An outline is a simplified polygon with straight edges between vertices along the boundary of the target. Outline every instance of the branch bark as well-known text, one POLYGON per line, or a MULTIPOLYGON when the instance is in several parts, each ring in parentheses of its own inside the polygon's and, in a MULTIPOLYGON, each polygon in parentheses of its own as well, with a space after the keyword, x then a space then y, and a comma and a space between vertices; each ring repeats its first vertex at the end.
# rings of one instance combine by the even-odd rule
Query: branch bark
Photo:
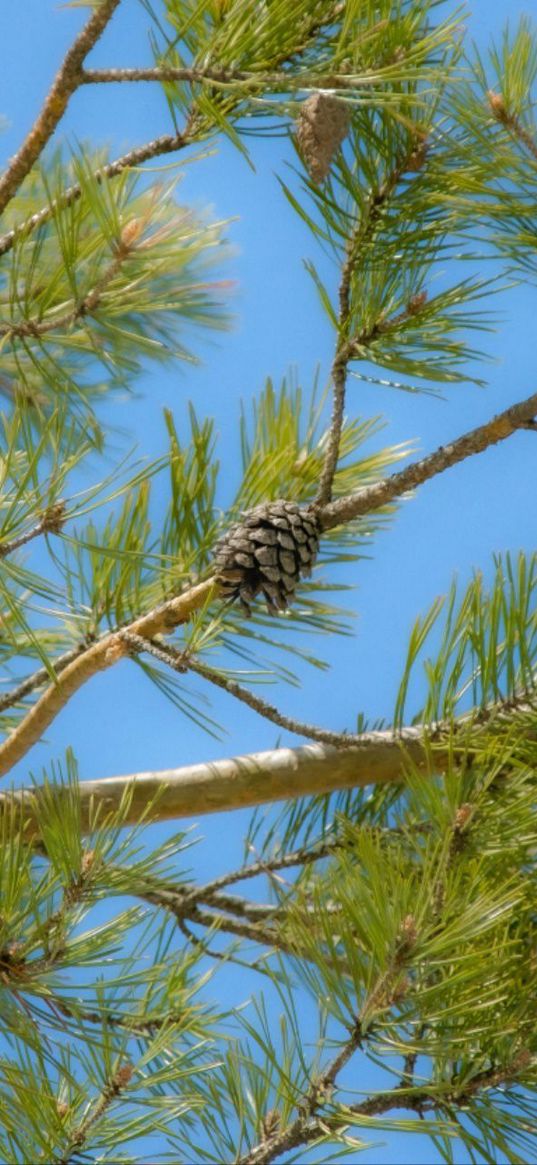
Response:
POLYGON ((372 74, 368 71, 357 73, 332 72, 322 75, 306 68, 303 72, 265 71, 248 71, 231 68, 212 67, 208 65, 202 68, 175 67, 165 66, 161 67, 90 69, 82 71, 82 83, 87 84, 153 82, 185 82, 191 84, 206 84, 213 88, 239 88, 243 91, 269 88, 286 93, 299 91, 348 90, 378 86, 384 72, 381 67, 372 74))
POLYGON ((0 213, 2 213, 30 171, 53 134, 64 113, 71 96, 82 83, 83 74, 82 65, 87 55, 100 38, 121 0, 101 0, 66 55, 40 112, 26 139, 0 180, 0 213))
MULTIPOLYGON (((126 791, 130 789, 132 797, 125 818, 125 824, 133 824, 140 821, 149 804, 156 800, 154 815, 159 820, 192 817, 354 787, 403 781, 407 763, 422 771, 428 770, 430 755, 420 728, 404 728, 396 737, 391 731, 364 734, 361 744, 342 750, 329 745, 313 744, 292 749, 284 748, 165 770, 144 772, 87 781, 79 784, 82 829, 87 831, 95 805, 99 805, 103 814, 117 812, 126 791)), ((18 789, 0 795, 0 814, 21 806, 30 834, 39 832, 39 790, 18 789)), ((440 745, 434 748, 435 766, 439 772, 448 765, 451 753, 440 745)), ((55 794, 60 799, 71 794, 59 785, 55 794)))

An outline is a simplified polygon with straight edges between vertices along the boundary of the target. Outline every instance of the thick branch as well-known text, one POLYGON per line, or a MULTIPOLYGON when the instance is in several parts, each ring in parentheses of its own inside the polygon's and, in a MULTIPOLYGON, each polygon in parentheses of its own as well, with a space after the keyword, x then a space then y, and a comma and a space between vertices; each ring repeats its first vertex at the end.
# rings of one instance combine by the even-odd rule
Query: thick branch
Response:
POLYGON ((82 82, 82 66, 85 58, 98 41, 121 0, 101 0, 67 53, 41 110, 25 141, 0 180, 0 214, 4 210, 30 171, 54 132, 66 109, 69 99, 82 82))
MULTIPOLYGON (((154 815, 160 820, 201 815, 372 784, 403 781, 406 759, 420 770, 428 768, 428 754, 421 730, 417 728, 406 728, 396 738, 390 731, 364 734, 361 745, 341 750, 328 745, 312 744, 293 749, 283 748, 167 770, 140 773, 81 782, 80 787, 82 829, 88 829, 92 807, 98 804, 104 813, 117 811, 128 787, 132 789, 132 797, 124 824, 139 822, 150 803, 156 800, 154 815)), ((0 810, 23 804, 30 830, 38 830, 39 808, 39 792, 27 789, 10 791, 0 797, 0 810)), ((449 753, 439 746, 435 753, 436 766, 440 772, 449 763, 449 753)), ((59 786, 55 794, 59 800, 70 795, 59 786)))
MULTIPOLYGON (((496 703, 481 711, 466 714, 456 721, 440 721, 433 725, 407 726, 396 732, 389 730, 365 733, 350 746, 343 748, 320 744, 305 745, 294 749, 282 748, 162 771, 149 771, 84 782, 79 785, 82 831, 88 831, 95 806, 99 805, 104 813, 117 813, 128 789, 131 793, 127 813, 122 819, 126 825, 138 823, 152 805, 152 819, 162 820, 201 815, 375 784, 402 783, 409 766, 426 774, 447 771, 454 763, 458 746, 465 759, 481 750, 484 733, 495 727, 512 723, 513 714, 535 713, 535 706, 525 693, 519 700, 496 703)), ((299 851, 278 862, 259 863, 209 884, 199 892, 206 901, 227 884, 247 877, 326 856, 336 847, 329 845, 313 852, 299 851)), ((22 811, 29 835, 39 834, 39 789, 21 788, 0 795, 0 819, 3 812, 22 811)), ((71 794, 59 785, 54 792, 58 799, 71 794)), ((528 739, 536 739, 529 717, 528 739)))

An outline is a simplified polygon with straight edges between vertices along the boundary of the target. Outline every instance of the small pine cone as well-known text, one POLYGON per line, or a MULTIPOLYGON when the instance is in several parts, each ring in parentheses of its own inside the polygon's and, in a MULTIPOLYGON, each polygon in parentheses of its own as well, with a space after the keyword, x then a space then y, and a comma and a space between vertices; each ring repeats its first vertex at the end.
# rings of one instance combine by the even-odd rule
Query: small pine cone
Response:
POLYGON ((296 138, 301 155, 312 180, 317 184, 323 181, 328 175, 333 157, 347 134, 350 121, 350 112, 349 105, 341 99, 318 91, 303 102, 298 116, 296 138))
POLYGON ((250 603, 260 591, 264 595, 269 613, 287 609, 301 577, 309 577, 317 554, 319 538, 319 524, 314 511, 282 499, 257 506, 244 514, 242 520, 231 527, 218 542, 215 551, 215 573, 220 585, 222 597, 234 600, 238 598, 245 613, 250 616, 250 603))

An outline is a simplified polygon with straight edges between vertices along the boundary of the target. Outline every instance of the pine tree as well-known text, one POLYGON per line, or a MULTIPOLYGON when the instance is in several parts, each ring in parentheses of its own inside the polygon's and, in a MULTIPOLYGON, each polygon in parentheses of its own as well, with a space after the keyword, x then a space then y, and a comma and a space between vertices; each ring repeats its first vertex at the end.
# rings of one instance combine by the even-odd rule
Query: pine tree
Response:
POLYGON ((0 1159, 4 1162, 235 1162, 239 1165, 359 1158, 365 1146, 413 1131, 428 1139, 437 1160, 536 1161, 537 1077, 534 816, 536 764, 537 556, 499 554, 489 583, 479 569, 467 587, 452 585, 414 625, 391 721, 371 724, 362 714, 346 733, 299 721, 283 709, 295 663, 318 665, 314 636, 348 633, 346 613, 333 602, 342 563, 353 563, 410 492, 491 446, 537 426, 537 392, 423 458, 407 447, 369 447, 376 425, 353 415, 349 378, 430 394, 466 380, 481 356, 467 337, 491 327, 487 298, 515 280, 532 282, 537 268, 537 36, 525 21, 483 59, 465 40, 459 14, 432 0, 250 0, 144 0, 154 59, 147 67, 93 69, 86 62, 127 0, 94 0, 27 137, 0 177, 0 307, 2 415, 0 566, 2 676, 0 773, 27 763, 26 779, 2 792, 0 880, 0 1159), (216 461, 214 425, 191 406, 188 441, 166 411, 168 453, 153 460, 132 453, 115 460, 117 434, 106 421, 106 403, 152 362, 194 362, 199 329, 225 329, 229 321, 226 225, 180 205, 164 157, 193 163, 223 135, 247 164, 261 136, 291 138, 297 160, 280 193, 311 234, 310 276, 333 335, 333 359, 326 393, 271 380, 239 419, 241 466, 233 498, 216 461), (302 743, 174 770, 79 782, 74 739, 32 780, 32 751, 77 691, 117 664, 138 668, 201 732, 217 729, 193 685, 220 689, 302 743), (62 138, 62 119, 73 95, 121 82, 136 104, 139 80, 163 87, 172 130, 115 158, 93 143, 74 146, 62 138), (188 818, 250 806, 255 809, 235 868, 203 882, 190 874, 188 818), (158 847, 152 845, 151 823, 185 818, 158 847), (281 699, 276 706, 258 693, 269 671, 281 699))

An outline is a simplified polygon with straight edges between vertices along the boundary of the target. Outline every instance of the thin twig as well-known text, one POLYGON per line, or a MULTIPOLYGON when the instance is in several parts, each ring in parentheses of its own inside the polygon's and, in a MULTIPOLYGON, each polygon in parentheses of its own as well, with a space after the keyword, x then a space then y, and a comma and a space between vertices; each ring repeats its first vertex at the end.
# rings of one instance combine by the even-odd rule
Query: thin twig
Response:
POLYGON ((280 858, 271 858, 265 861, 260 860, 238 870, 220 876, 200 887, 200 893, 214 893, 228 886, 238 882, 273 873, 283 870, 314 863, 332 855, 336 851, 352 844, 342 839, 320 845, 312 849, 303 848, 284 855, 280 858))
POLYGON ((137 893, 137 897, 166 910, 174 916, 178 922, 186 920, 202 926, 212 931, 224 931, 259 944, 288 951, 291 947, 281 939, 276 928, 263 921, 249 921, 245 918, 232 917, 220 911, 204 907, 203 909, 194 903, 188 904, 181 893, 171 888, 160 887, 137 893))
MULTIPOLYGON (((50 670, 45 667, 42 667, 23 680, 14 688, 0 696, 0 713, 20 703, 30 693, 50 681, 51 675, 50 670)), ((74 648, 67 651, 55 659, 52 666, 56 675, 75 659, 82 655, 87 649, 87 642, 82 642, 74 648)))
MULTIPOLYGON (((331 501, 333 484, 337 466, 343 424, 348 366, 356 354, 349 334, 352 323, 353 308, 352 299, 352 282, 355 267, 365 247, 373 237, 384 208, 389 201, 401 178, 406 172, 412 159, 415 166, 416 146, 415 140, 411 148, 376 190, 371 193, 363 213, 358 219, 349 239, 344 263, 342 268, 338 296, 337 343, 331 374, 333 389, 332 413, 327 446, 315 503, 319 507, 325 506, 331 501)), ((379 321, 371 330, 370 339, 374 339, 381 325, 379 321)), ((362 340, 362 349, 366 347, 365 336, 362 340)))
MULTIPOLYGON (((241 868, 222 875, 199 887, 199 891, 202 896, 212 893, 216 893, 230 885, 265 875, 269 876, 282 870, 308 865, 332 856, 339 851, 353 847, 354 843, 343 837, 315 845, 311 848, 304 847, 278 857, 259 860, 241 868)), ((367 830, 368 835, 388 839, 393 836, 401 836, 410 833, 424 834, 430 832, 431 824, 426 821, 414 823, 411 828, 405 829, 397 826, 383 827, 370 825, 361 827, 363 831, 367 830)))
POLYGON ((277 1128, 237 1160, 237 1165, 267 1165, 277 1157, 313 1138, 310 1131, 313 1126, 319 1131, 319 1123, 315 1113, 334 1089, 339 1074, 362 1045, 363 1036, 360 1024, 358 1020, 341 1049, 320 1075, 313 1079, 303 1100, 299 1105, 299 1115, 284 1129, 277 1128))
MULTIPOLYGON (((438 1081, 431 1082, 430 1089, 400 1082, 394 1089, 368 1098, 358 1103, 345 1106, 344 1114, 338 1118, 322 1112, 322 1102, 330 1098, 340 1073, 363 1043, 362 1018, 385 988, 386 972, 373 989, 361 1010, 354 1029, 338 1054, 321 1075, 312 1081, 303 1102, 298 1106, 298 1115, 284 1130, 278 1127, 237 1161, 237 1165, 268 1165, 283 1154, 312 1142, 329 1130, 341 1131, 346 1114, 358 1117, 382 1115, 392 1109, 405 1108, 422 1115, 427 1112, 449 1113, 450 1109, 467 1105, 469 1100, 481 1091, 491 1089, 513 1079, 531 1065, 531 1055, 526 1052, 519 1053, 509 1065, 493 1067, 477 1074, 462 1085, 448 1083, 445 1091, 439 1092, 438 1081)), ((393 955, 391 973, 399 973, 403 960, 401 948, 393 955)), ((415 1060, 409 1057, 407 1061, 408 1074, 413 1073, 415 1060)), ((386 995, 383 1006, 391 1006, 391 1000, 386 995)))
POLYGON ((96 311, 101 303, 103 295, 112 281, 121 270, 124 263, 134 249, 134 243, 128 243, 122 238, 117 241, 115 254, 113 259, 105 269, 93 288, 90 289, 82 299, 74 303, 73 307, 52 319, 27 319, 17 324, 5 323, 0 325, 0 336, 6 336, 10 339, 18 338, 37 337, 62 329, 66 329, 71 327, 96 311))
POLYGON ((125 1014, 102 1011, 91 1011, 77 1008, 73 1009, 71 1005, 59 997, 53 996, 51 1002, 59 1013, 68 1019, 72 1019, 77 1025, 81 1022, 96 1025, 103 1025, 112 1028, 120 1028, 133 1035, 152 1036, 155 1032, 166 1026, 180 1023, 183 1018, 183 1012, 169 1012, 150 1018, 137 1017, 125 1014))
MULTIPOLYGON (((346 1116, 360 1118, 382 1116, 391 1111, 401 1109, 413 1111, 420 1116, 426 1113, 440 1113, 449 1118, 453 1109, 464 1108, 474 1096, 516 1079, 517 1074, 526 1069, 529 1063, 528 1057, 520 1056, 512 1064, 505 1067, 489 1069, 477 1075, 460 1087, 448 1086, 445 1091, 439 1094, 437 1081, 431 1081, 430 1087, 402 1089, 399 1085, 388 1091, 379 1092, 357 1103, 346 1106, 340 1117, 323 1113, 321 1118, 298 1120, 282 1134, 277 1134, 254 1148, 246 1155, 238 1159, 237 1165, 268 1165, 283 1153, 310 1143, 332 1130, 336 1133, 343 1130, 346 1116)), ((347 1127, 353 1123, 349 1119, 347 1127)))
POLYGON ((60 532, 66 519, 65 502, 58 501, 46 509, 35 526, 28 531, 12 539, 0 543, 0 559, 6 557, 43 534, 58 533, 60 532))
POLYGON ((239 700, 273 723, 287 730, 310 739, 340 747, 350 747, 360 741, 361 736, 327 730, 297 720, 279 711, 276 707, 228 677, 202 663, 187 653, 179 651, 171 646, 149 641, 126 631, 121 635, 136 651, 146 651, 175 670, 183 673, 190 670, 239 700))
MULTIPOLYGON (((438 1096, 438 1081, 431 1081, 430 1089, 418 1088, 401 1089, 399 1085, 387 1092, 380 1092, 357 1103, 346 1106, 344 1116, 369 1117, 382 1116, 395 1109, 407 1109, 415 1112, 420 1116, 426 1113, 441 1113, 449 1117, 453 1108, 464 1108, 472 1098, 481 1092, 493 1089, 516 1078, 517 1074, 528 1067, 528 1058, 521 1056, 513 1064, 500 1068, 494 1068, 480 1073, 460 1087, 450 1086, 438 1096)), ((238 1165, 268 1165, 281 1153, 311 1142, 331 1129, 342 1130, 342 1119, 323 1114, 322 1119, 303 1123, 302 1127, 295 1130, 293 1140, 275 1153, 268 1144, 269 1153, 245 1156, 239 1159, 238 1165)))
POLYGON ((89 19, 67 53, 39 114, 23 144, 0 179, 0 213, 2 213, 27 176, 53 134, 66 109, 69 100, 81 83, 83 62, 101 36, 119 4, 121 0, 101 0, 100 4, 95 7, 89 19))
POLYGON ((206 940, 196 935, 190 928, 183 919, 178 918, 176 921, 179 929, 190 945, 205 956, 221 963, 230 963, 234 965, 245 969, 249 971, 259 971, 262 969, 258 965, 258 960, 250 962, 236 957, 229 950, 219 951, 212 948, 206 940))
POLYGON ((477 1074, 472 1078, 466 1080, 462 1085, 454 1081, 446 1083, 445 1091, 438 1093, 439 1084, 437 1080, 431 1081, 430 1090, 425 1087, 404 1089, 399 1085, 386 1093, 380 1093, 364 1101, 349 1105, 347 1111, 352 1114, 361 1115, 381 1115, 393 1108, 407 1108, 421 1114, 427 1112, 449 1112, 451 1108, 465 1107, 472 1098, 481 1092, 491 1090, 514 1080, 531 1066, 532 1058, 530 1054, 523 1051, 516 1055, 511 1063, 501 1066, 496 1065, 477 1074))
POLYGON ((213 891, 206 891, 204 887, 178 888, 172 885, 154 884, 149 883, 139 895, 147 901, 170 910, 178 917, 186 917, 194 921, 200 921, 198 907, 201 903, 217 910, 222 914, 229 913, 240 919, 255 923, 259 922, 263 924, 276 915, 279 907, 250 902, 240 896, 219 894, 213 891))

